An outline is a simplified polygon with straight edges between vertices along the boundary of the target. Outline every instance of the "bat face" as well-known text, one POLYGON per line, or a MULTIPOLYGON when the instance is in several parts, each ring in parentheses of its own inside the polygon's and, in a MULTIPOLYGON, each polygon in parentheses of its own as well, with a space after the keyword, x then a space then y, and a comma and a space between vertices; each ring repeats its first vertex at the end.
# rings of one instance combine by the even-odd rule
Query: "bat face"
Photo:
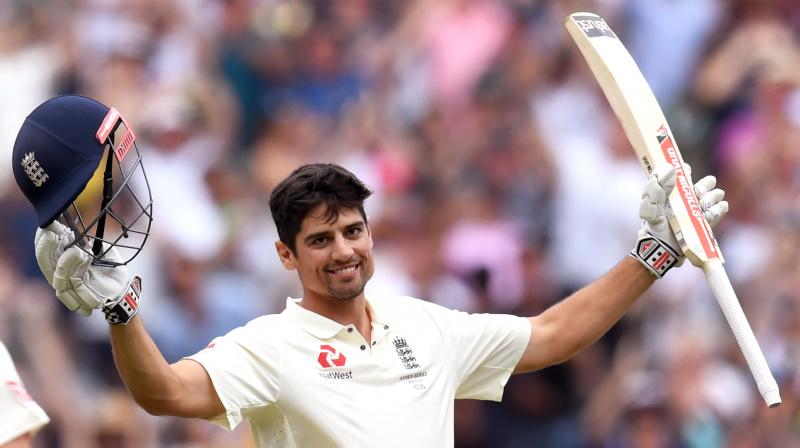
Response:
POLYGON ((649 175, 659 166, 669 165, 674 168, 676 176, 676 187, 669 199, 674 216, 670 218, 670 224, 685 254, 693 264, 700 266, 712 259, 722 260, 721 254, 695 194, 690 174, 686 169, 665 117, 650 87, 633 59, 616 35, 602 18, 590 13, 574 13, 566 19, 565 26, 585 58, 620 122, 645 171, 649 175))

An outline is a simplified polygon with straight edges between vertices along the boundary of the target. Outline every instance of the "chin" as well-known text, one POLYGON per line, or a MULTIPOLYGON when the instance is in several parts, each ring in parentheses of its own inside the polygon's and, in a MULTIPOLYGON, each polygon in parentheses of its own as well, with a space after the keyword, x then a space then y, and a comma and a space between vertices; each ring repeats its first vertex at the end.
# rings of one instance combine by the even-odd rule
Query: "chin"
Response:
POLYGON ((346 291, 330 292, 330 296, 337 300, 341 301, 345 301, 352 300, 359 296, 363 292, 363 288, 359 291, 346 291))
POLYGON ((372 272, 367 270, 367 276, 362 275, 352 281, 359 283, 358 284, 342 285, 338 285, 341 287, 333 287, 333 282, 329 282, 326 284, 327 288, 327 292, 329 296, 336 300, 341 301, 353 300, 363 293, 367 283, 372 276, 372 272))
POLYGON ((343 301, 352 300, 362 294, 365 288, 365 285, 361 285, 359 288, 343 290, 329 290, 328 292, 331 297, 337 300, 343 301))

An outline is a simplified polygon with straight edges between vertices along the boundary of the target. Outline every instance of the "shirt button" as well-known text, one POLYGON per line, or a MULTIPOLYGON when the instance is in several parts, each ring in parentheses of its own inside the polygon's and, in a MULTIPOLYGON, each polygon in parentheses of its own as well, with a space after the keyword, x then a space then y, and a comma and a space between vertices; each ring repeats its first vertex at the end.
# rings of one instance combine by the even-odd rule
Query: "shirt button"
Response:
POLYGON ((350 333, 354 332, 353 331, 353 328, 351 327, 346 330, 350 333))
POLYGON ((372 344, 373 346, 376 345, 376 341, 373 341, 372 344))
POLYGON ((366 346, 365 345, 361 345, 361 350, 365 350, 366 348, 366 346))
POLYGON ((388 324, 387 326, 386 324, 384 327, 384 330, 388 330, 389 328, 388 324))

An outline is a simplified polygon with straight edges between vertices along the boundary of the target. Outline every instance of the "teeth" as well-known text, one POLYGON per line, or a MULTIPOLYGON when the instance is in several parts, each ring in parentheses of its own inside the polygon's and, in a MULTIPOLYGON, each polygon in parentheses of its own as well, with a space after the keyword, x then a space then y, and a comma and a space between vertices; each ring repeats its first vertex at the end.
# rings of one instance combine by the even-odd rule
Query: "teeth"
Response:
POLYGON ((338 274, 341 273, 347 273, 355 271, 357 266, 353 266, 345 268, 336 270, 334 272, 338 274))

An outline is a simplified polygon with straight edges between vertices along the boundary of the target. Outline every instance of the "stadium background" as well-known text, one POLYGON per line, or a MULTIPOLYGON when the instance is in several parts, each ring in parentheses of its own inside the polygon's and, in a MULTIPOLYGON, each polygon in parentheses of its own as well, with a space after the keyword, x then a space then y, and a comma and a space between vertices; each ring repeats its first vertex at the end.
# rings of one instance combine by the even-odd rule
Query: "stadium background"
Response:
MULTIPOLYGON (((23 117, 43 100, 59 93, 82 93, 117 107, 137 131, 155 201, 154 235, 132 268, 144 277, 142 316, 169 361, 202 348, 212 338, 260 314, 281 310, 286 295, 298 295, 296 279, 279 266, 271 243, 277 238, 265 204, 273 185, 300 162, 335 161, 359 174, 377 192, 367 207, 376 240, 377 273, 369 288, 373 295, 385 290, 424 297, 462 310, 533 314, 603 273, 631 248, 638 225, 638 196, 645 178, 600 92, 561 24, 567 13, 589 9, 606 17, 636 58, 668 116, 684 155, 697 174, 714 173, 727 193, 733 209, 717 231, 739 297, 782 389, 784 405, 767 411, 700 272, 687 266, 659 282, 604 339, 564 365, 511 379, 503 403, 457 402, 456 437, 458 447, 800 447, 800 308, 800 46, 800 6, 793 0, 631 0, 565 1, 531 0, 169 0, 3 0, 0 4, 0 147, 7 161, 23 117)), ((31 391, 54 420, 35 440, 41 447, 223 447, 249 445, 247 427, 229 434, 203 422, 145 415, 128 397, 115 373, 102 317, 83 319, 66 312, 43 281, 33 257, 34 214, 16 189, 8 166, 0 174, 0 338, 9 346, 31 391)))

